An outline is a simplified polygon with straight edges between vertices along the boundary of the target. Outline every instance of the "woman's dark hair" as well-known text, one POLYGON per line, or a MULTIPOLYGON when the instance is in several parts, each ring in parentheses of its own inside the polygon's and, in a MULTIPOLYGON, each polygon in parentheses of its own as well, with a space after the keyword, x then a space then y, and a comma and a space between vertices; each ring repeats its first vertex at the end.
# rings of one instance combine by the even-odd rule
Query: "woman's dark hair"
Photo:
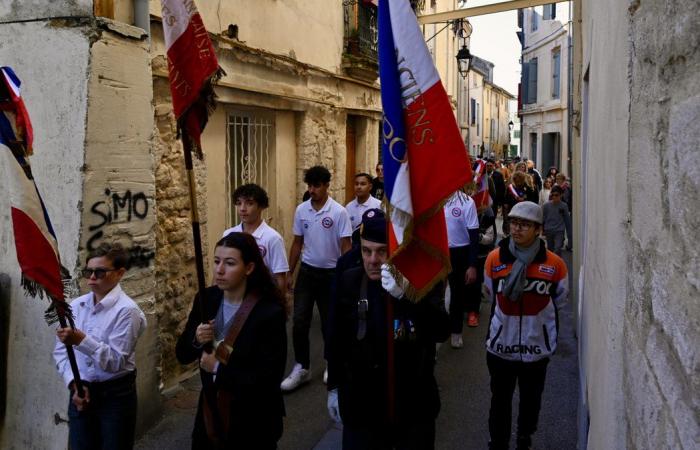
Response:
POLYGON ((285 308, 285 302, 284 297, 272 276, 271 272, 264 263, 258 246, 252 235, 240 232, 231 232, 217 242, 216 247, 236 248, 240 251, 244 264, 254 263, 254 268, 252 273, 247 276, 246 290, 246 294, 252 290, 257 292, 261 301, 275 301, 285 308))
POLYGON ((555 175, 559 172, 558 170, 555 166, 551 166, 548 170, 547 175, 548 176, 557 176, 555 175), (552 170, 555 173, 552 175, 552 170))

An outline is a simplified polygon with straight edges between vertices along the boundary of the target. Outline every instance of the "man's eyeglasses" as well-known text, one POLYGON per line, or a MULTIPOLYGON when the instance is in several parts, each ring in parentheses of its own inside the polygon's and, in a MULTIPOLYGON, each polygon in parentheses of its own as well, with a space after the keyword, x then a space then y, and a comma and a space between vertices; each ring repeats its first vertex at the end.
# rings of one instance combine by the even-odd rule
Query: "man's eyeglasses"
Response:
POLYGON ((94 269, 86 268, 81 271, 83 277, 87 279, 91 278, 94 273, 95 279, 101 279, 106 276, 107 272, 115 271, 118 269, 112 269, 98 268, 94 269))
POLYGON ((510 223, 510 227, 512 228, 524 230, 528 230, 534 227, 534 224, 531 222, 523 221, 511 220, 510 223))

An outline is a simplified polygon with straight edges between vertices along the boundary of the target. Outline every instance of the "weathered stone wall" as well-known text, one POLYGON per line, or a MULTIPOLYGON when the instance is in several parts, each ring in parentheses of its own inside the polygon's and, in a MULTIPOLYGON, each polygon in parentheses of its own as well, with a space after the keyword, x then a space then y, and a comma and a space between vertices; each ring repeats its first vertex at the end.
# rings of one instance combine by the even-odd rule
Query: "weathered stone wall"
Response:
MULTIPOLYGON (((161 369, 162 383, 166 388, 177 382, 181 374, 185 373, 187 368, 180 366, 175 359, 175 345, 178 337, 183 328, 197 290, 197 281, 190 213, 190 198, 181 142, 177 138, 176 122, 173 110, 168 81, 159 77, 153 77, 154 88, 156 137, 154 149, 156 165, 156 254, 155 261, 157 290, 155 312, 158 318, 160 350, 162 359, 161 369)), ((205 164, 195 159, 198 201, 204 250, 207 248, 205 164)), ((162 65, 164 61, 154 61, 154 69, 162 65)), ((207 259, 205 252, 205 274, 208 281, 207 259)))
POLYGON ((700 381, 699 374, 700 306, 698 290, 700 223, 696 212, 700 206, 700 77, 700 17, 692 13, 694 2, 640 2, 636 0, 611 6, 610 2, 593 0, 582 3, 582 68, 580 83, 582 87, 581 132, 581 193, 575 202, 581 264, 577 268, 580 321, 579 328, 583 392, 581 429, 588 449, 696 448, 700 437, 700 381))
POLYGON ((631 2, 629 12, 629 37, 631 45, 629 63, 630 90, 629 159, 627 178, 630 184, 628 210, 629 223, 626 230, 629 271, 627 275, 628 301, 624 325, 625 396, 627 401, 627 448, 697 448, 700 442, 700 354, 697 344, 700 340, 700 223, 700 150, 700 24, 696 2, 680 0, 672 2, 631 2))
POLYGON ((330 195, 340 203, 343 203, 345 186, 346 150, 346 125, 347 115, 339 110, 320 106, 308 108, 306 112, 298 115, 297 146, 297 203, 301 202, 303 194, 306 189, 303 179, 305 170, 315 165, 323 165, 331 172, 330 195))

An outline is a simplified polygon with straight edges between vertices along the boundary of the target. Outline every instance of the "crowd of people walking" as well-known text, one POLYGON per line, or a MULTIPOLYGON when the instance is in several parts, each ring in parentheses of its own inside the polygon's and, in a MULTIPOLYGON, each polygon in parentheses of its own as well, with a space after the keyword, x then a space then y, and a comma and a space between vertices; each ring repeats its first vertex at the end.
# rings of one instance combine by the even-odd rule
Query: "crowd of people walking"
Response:
MULTIPOLYGON (((377 177, 361 172, 354 177, 355 198, 344 206, 329 196, 331 173, 321 165, 304 171, 307 198, 295 209, 292 240, 288 256, 282 236, 262 219, 270 200, 262 187, 251 183, 238 187, 232 196, 241 223, 223 232, 212 257, 213 284, 193 300, 189 318, 177 342, 176 355, 181 364, 199 363, 202 388, 192 434, 192 448, 275 449, 283 431, 285 410, 283 393, 298 389, 311 380, 310 334, 314 305, 320 315, 326 365, 323 380, 328 389, 327 409, 332 420, 343 424, 343 449, 432 449, 435 441, 435 422, 440 410, 440 395, 434 372, 437 344, 448 340, 455 351, 463 347, 464 325, 477 328, 483 312, 488 314, 489 326, 485 342, 492 397, 488 419, 491 449, 508 449, 511 430, 511 405, 516 383, 520 391, 516 449, 529 449, 537 422, 549 359, 556 349, 558 329, 557 310, 567 297, 567 267, 559 255, 571 246, 571 190, 565 175, 552 166, 543 178, 531 161, 485 159, 476 163, 485 168, 475 183, 455 192, 444 204, 451 268, 447 283, 439 283, 417 303, 406 297, 406 280, 388 265, 387 224, 383 203, 384 183, 381 163, 376 166, 377 177), (292 322, 293 368, 286 376, 288 315, 292 322), (491 303, 490 312, 481 311, 483 294, 491 303), (488 196, 475 197, 481 186, 487 186, 488 196), (497 232, 496 218, 503 218, 502 235, 497 232)), ((118 282, 128 269, 127 253, 117 244, 105 244, 88 256, 83 274, 92 292, 75 300, 76 328, 59 328, 54 359, 68 389, 71 449, 132 448, 136 406, 135 379, 135 346, 147 323, 141 310, 121 289, 118 282), (77 392, 62 342, 74 346, 84 382, 84 393, 77 392)))

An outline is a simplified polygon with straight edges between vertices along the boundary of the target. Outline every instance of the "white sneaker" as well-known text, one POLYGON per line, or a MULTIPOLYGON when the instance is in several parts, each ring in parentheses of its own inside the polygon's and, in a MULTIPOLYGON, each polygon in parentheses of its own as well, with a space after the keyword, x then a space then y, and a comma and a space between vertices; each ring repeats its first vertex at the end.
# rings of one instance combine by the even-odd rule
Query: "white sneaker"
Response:
POLYGON ((451 336, 451 347, 455 349, 458 349, 463 348, 464 344, 463 343, 463 339, 461 334, 454 334, 454 332, 451 336))
POLYGON ((326 384, 327 384, 328 376, 328 371, 327 367, 324 371, 323 378, 323 383, 326 384))
POLYGON ((310 377, 309 370, 305 369, 298 363, 296 363, 288 377, 283 380, 281 384, 281 390, 286 392, 291 391, 295 389, 301 385, 309 381, 310 377))

